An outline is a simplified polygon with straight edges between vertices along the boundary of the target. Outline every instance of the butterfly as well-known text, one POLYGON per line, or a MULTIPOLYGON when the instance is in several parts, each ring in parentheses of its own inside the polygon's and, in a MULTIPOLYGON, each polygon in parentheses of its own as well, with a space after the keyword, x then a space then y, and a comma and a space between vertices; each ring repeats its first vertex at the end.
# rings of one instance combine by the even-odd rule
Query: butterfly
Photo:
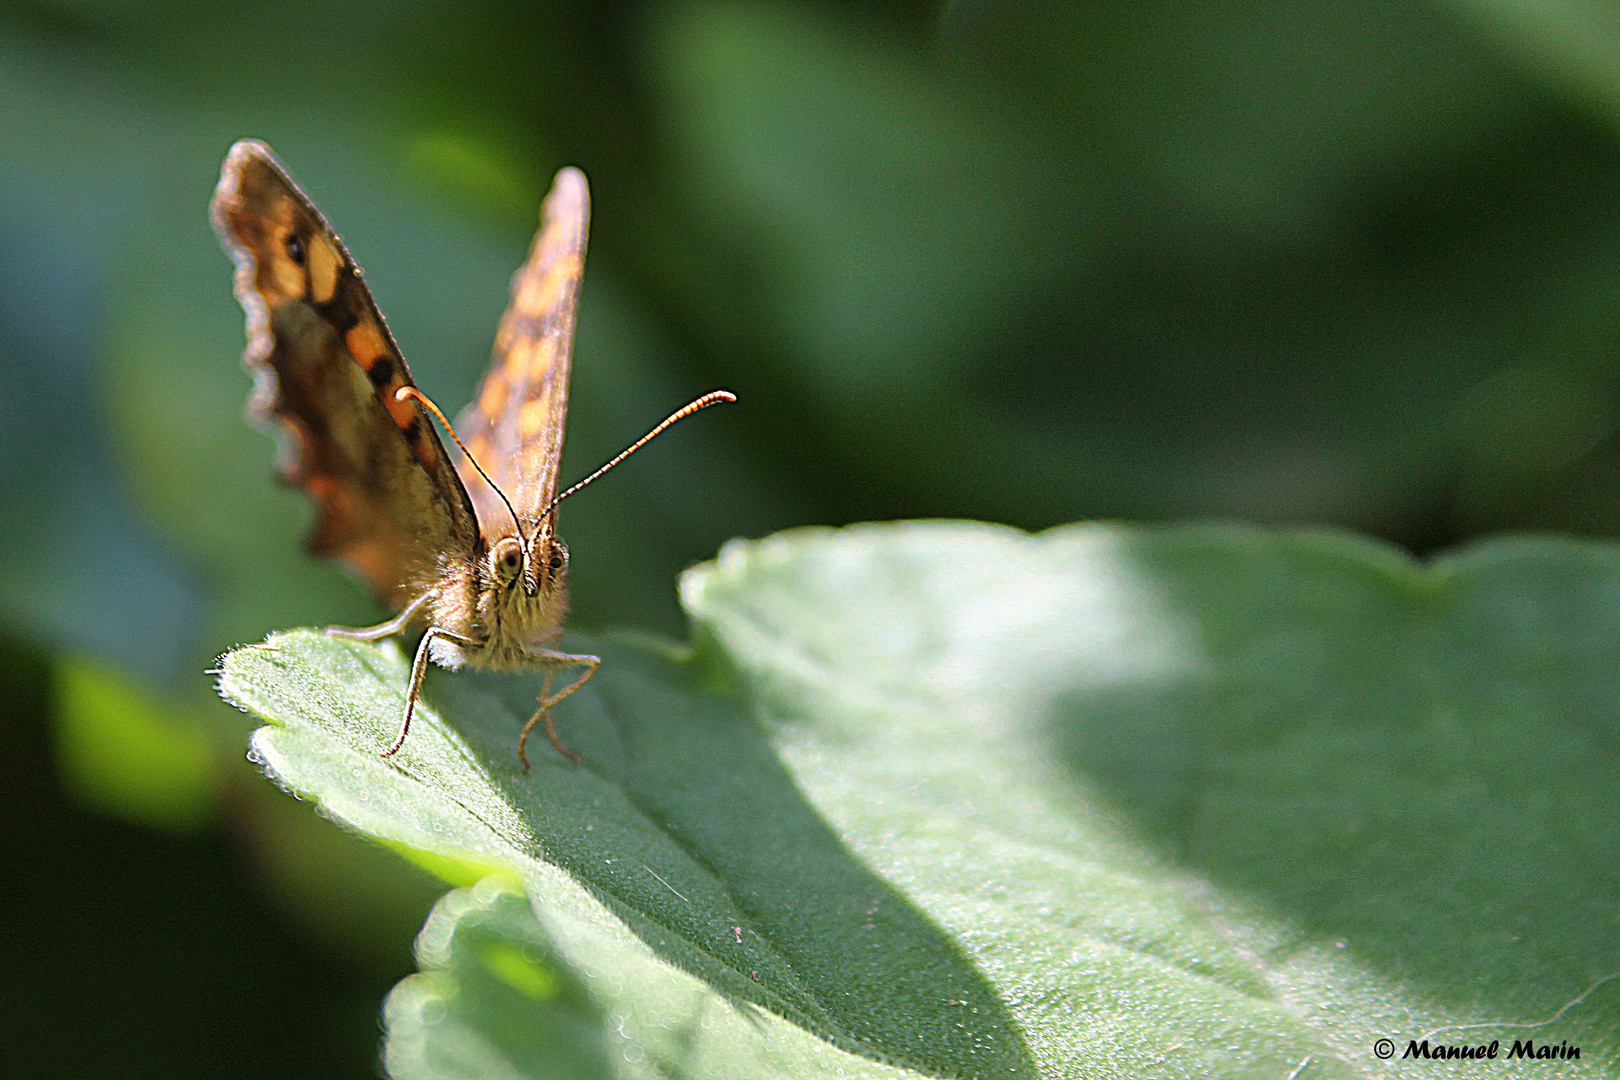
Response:
POLYGON ((569 166, 556 174, 527 260, 512 279, 512 300, 497 329, 493 360, 476 398, 452 424, 417 387, 358 267, 328 223, 263 143, 244 139, 229 149, 211 205, 213 224, 235 265, 235 293, 246 312, 247 345, 242 361, 254 377, 248 416, 279 436, 278 475, 305 490, 318 511, 306 544, 313 553, 342 560, 398 615, 372 628, 328 628, 333 635, 375 641, 426 624, 415 653, 399 733, 382 755, 390 758, 405 744, 429 659, 441 665, 510 671, 538 667, 546 673, 536 709, 520 733, 517 754, 528 771, 527 739, 539 722, 559 754, 578 763, 556 732, 551 709, 580 688, 601 665, 599 657, 557 649, 567 605, 568 549, 554 529, 557 503, 613 467, 673 423, 707 406, 736 397, 715 390, 686 405, 586 479, 558 495, 575 316, 589 225, 589 194, 584 174, 569 166), (461 453, 453 460, 433 429, 433 418, 444 426, 461 453), (554 674, 571 669, 580 673, 554 693, 554 674))

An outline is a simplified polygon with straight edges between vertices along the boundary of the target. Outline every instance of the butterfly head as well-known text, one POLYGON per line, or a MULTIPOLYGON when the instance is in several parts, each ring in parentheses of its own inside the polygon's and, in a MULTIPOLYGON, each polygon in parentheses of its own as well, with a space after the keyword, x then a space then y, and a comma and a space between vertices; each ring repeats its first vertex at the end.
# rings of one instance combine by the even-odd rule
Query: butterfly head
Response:
POLYGON ((503 537, 490 546, 487 556, 487 576, 500 589, 514 589, 520 586, 527 596, 552 593, 565 579, 568 562, 568 552, 565 544, 551 529, 548 521, 535 529, 526 542, 523 537, 516 535, 503 537))
POLYGON ((568 565, 568 550, 565 543, 556 534, 552 525, 552 518, 548 514, 534 531, 530 539, 524 578, 524 588, 531 596, 540 593, 549 594, 556 590, 565 579, 568 565))

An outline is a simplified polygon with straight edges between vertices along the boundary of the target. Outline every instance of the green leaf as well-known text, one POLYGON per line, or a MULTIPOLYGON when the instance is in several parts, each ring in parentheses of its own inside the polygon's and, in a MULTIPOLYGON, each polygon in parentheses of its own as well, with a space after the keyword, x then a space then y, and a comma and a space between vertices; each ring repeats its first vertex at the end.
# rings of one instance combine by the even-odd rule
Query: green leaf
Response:
POLYGON ((417 945, 422 972, 405 980, 391 993, 384 1011, 391 1036, 384 1060, 390 1075, 481 1078, 504 1075, 586 1078, 612 1075, 602 1034, 603 1016, 584 986, 561 965, 521 893, 512 891, 493 875, 471 890, 448 893, 427 921, 417 945))
POLYGON ((215 823, 223 780, 208 729, 189 705, 156 696, 116 666, 81 657, 62 657, 53 666, 56 754, 63 785, 82 804, 151 828, 181 833, 199 833, 215 823))
POLYGON ((1594 117, 1612 128, 1620 122, 1620 22, 1613 5, 1597 0, 1446 0, 1445 5, 1473 23, 1539 81, 1582 103, 1594 117))
MULTIPOLYGON (((1426 567, 1352 537, 1211 527, 1156 530, 1071 526, 1034 537, 984 525, 929 523, 799 532, 730 547, 682 581, 698 644, 692 652, 626 641, 598 642, 602 671, 558 712, 564 738, 586 761, 572 768, 545 747, 526 776, 512 745, 539 680, 432 672, 418 726, 394 763, 377 758, 397 723, 407 665, 401 653, 297 630, 230 655, 221 686, 228 697, 279 724, 255 735, 254 750, 281 784, 319 799, 327 814, 390 842, 514 872, 532 899, 532 928, 493 882, 447 898, 418 945, 425 971, 391 1000, 388 1060, 396 1075, 550 1075, 534 1031, 559 1030, 558 1057, 607 1075, 760 1076, 1352 1076, 1382 1071, 1374 1040, 1476 1043, 1524 1038, 1583 1047, 1571 1075, 1601 1073, 1620 1055, 1620 868, 1620 553, 1607 546, 1534 538, 1481 545, 1426 567)), ((1429 1062, 1425 1075, 1473 1075, 1474 1062, 1429 1062)))
MULTIPOLYGON (((515 754, 515 733, 532 710, 538 686, 533 678, 441 677, 428 681, 417 725, 393 765, 377 758, 397 726, 408 664, 399 652, 297 631, 231 654, 223 682, 231 699, 289 726, 257 733, 254 749, 284 784, 319 797, 327 812, 370 833, 470 862, 513 867, 538 901, 546 932, 586 977, 626 984, 611 1002, 649 1028, 699 1022, 705 1012, 722 1008, 732 1037, 752 1056, 787 1054, 787 1075, 809 1065, 819 1052, 805 1032, 763 1019, 757 1008, 723 1008, 723 999, 759 1006, 850 1052, 898 1058, 943 1075, 1027 1074, 1018 1038, 992 990, 951 941, 868 868, 854 860, 801 796, 738 701, 693 694, 684 685, 703 673, 645 650, 606 643, 595 645, 606 662, 582 708, 562 712, 564 736, 591 766, 569 767, 548 750, 525 775, 515 754), (675 973, 669 963, 698 975, 713 991, 675 973), (452 731, 439 719, 447 715, 465 719, 452 731)), ((676 1061, 679 1051, 655 1044, 645 1052, 676 1061)))

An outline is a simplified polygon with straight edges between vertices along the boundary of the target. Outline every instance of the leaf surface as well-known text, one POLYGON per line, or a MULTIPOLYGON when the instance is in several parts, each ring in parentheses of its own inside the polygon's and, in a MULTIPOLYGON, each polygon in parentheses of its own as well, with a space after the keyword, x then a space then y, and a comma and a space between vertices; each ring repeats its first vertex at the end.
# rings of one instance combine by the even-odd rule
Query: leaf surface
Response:
MULTIPOLYGON (((279 781, 345 823, 398 845, 514 874, 533 902, 530 915, 497 882, 448 897, 423 934, 424 975, 401 985, 390 1006, 389 1067, 403 1076, 555 1074, 511 1032, 555 1031, 572 1074, 634 1076, 1361 1076, 1398 1068, 1373 1056, 1375 1039, 1470 1044, 1524 1038, 1583 1046, 1573 1074, 1614 1067, 1619 1053, 1620 892, 1620 556, 1609 547, 1533 538, 1480 545, 1426 567, 1353 537, 1210 527, 1149 530, 1079 525, 1034 536, 976 524, 922 523, 797 532, 732 546, 682 580, 696 646, 572 638, 604 655, 602 671, 558 712, 564 738, 586 763, 572 768, 543 745, 525 776, 513 748, 539 680, 433 671, 412 737, 393 763, 380 760, 401 708, 407 661, 397 651, 295 631, 231 654, 221 684, 228 697, 277 723, 255 734, 255 752, 279 781), (552 985, 455 943, 493 935, 556 973, 569 1004, 510 987, 552 985), (487 1055, 459 1073, 435 1049, 471 1041, 487 1055), (459 963, 509 989, 466 998, 459 963)), ((1424 1061, 1425 1075, 1462 1075, 1478 1063, 1424 1061)))

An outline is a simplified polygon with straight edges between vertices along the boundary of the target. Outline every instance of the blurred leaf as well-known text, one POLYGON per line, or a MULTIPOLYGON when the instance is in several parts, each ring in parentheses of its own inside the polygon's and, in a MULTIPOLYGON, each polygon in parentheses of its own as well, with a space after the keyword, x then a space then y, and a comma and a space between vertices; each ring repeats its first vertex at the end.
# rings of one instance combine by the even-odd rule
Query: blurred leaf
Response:
POLYGON ((417 939, 417 957, 423 972, 406 979, 391 994, 383 1010, 389 1035, 383 1063, 394 1078, 484 1078, 506 1076, 558 1078, 612 1076, 601 1014, 588 992, 561 964, 524 898, 491 878, 469 891, 451 892, 440 902, 417 939))
POLYGON ((9 632, 47 646, 100 655, 170 688, 204 665, 190 663, 196 624, 205 605, 195 582, 140 515, 123 488, 115 447, 103 431, 97 365, 109 273, 122 225, 144 202, 141 136, 148 134, 113 77, 87 57, 23 48, 5 35, 4 12, 0 15, 0 195, 7 209, 0 221, 0 361, 6 389, 6 422, 0 426, 0 561, 8 572, 0 597, 0 620, 9 632))
MULTIPOLYGON (((1356 187, 1416 159, 1442 162, 1523 111, 1518 91, 1452 17, 1425 0, 1227 0, 1211 3, 1021 0, 946 4, 939 29, 943 49, 963 76, 994 80, 1045 119, 1049 154, 1098 154, 1113 167, 1099 174, 1128 216, 1114 225, 1144 231, 1136 240, 1159 246, 1159 259, 1231 258, 1233 243, 1254 243, 1277 253, 1333 241, 1355 209, 1356 187)), ((1130 236, 1104 236, 1107 245, 1130 244, 1130 236)))
POLYGON ((792 397, 772 428, 792 431, 807 471, 836 494, 828 516, 964 515, 1042 524, 1080 517, 1212 514, 1431 530, 1455 459, 1445 419, 1476 383, 1507 363, 1544 298, 1567 292, 1573 264, 1613 245, 1612 167, 1559 170, 1586 145, 1479 49, 1448 15, 1413 2, 1273 0, 1238 5, 1031 3, 948 4, 933 49, 817 8, 729 2, 671 4, 656 25, 648 59, 685 211, 714 247, 668 269, 681 312, 742 379, 792 397), (1539 152, 1559 192, 1519 179, 1539 152))
POLYGON ((500 866, 480 863, 391 842, 385 841, 385 846, 439 880, 452 885, 465 888, 473 886, 491 876, 505 873, 500 866))
MULTIPOLYGON (((774 320, 811 367, 800 375, 803 392, 855 425, 903 400, 911 408, 934 404, 916 396, 936 384, 943 366, 963 357, 1011 303, 1023 299, 1084 246, 1084 190, 1056 189, 1046 160, 1019 152, 1030 131, 933 72, 920 52, 802 7, 737 3, 702 3, 673 6, 656 41, 654 68, 685 175, 715 231, 728 234, 733 252, 753 262, 755 298, 769 306, 751 317, 774 320)), ((691 285, 713 287, 707 275, 691 285)))
POLYGON ((538 220, 538 211, 545 189, 534 168, 519 161, 512 149, 495 140, 447 130, 422 131, 409 142, 404 155, 403 170, 406 177, 473 206, 501 221, 530 225, 538 220))
MULTIPOLYGON (((63 789, 59 722, 61 673, 32 647, 0 639, 0 762, 0 851, 4 852, 4 887, 0 892, 0 971, 6 979, 0 1033, 8 1074, 39 1079, 107 1076, 126 1080, 227 1075, 234 1080, 376 1076, 377 1005, 386 989, 410 972, 409 951, 384 973, 333 962, 308 937, 269 910, 257 882, 247 879, 228 828, 177 831, 154 825, 149 814, 136 825, 83 804, 63 789)), ((243 780, 289 809, 299 809, 245 766, 238 751, 219 773, 243 780)), ((124 746, 96 745, 103 769, 119 766, 124 746)), ((169 723, 178 718, 166 699, 148 698, 169 723)))
POLYGON ((1479 386, 1463 403, 1458 416, 1463 444, 1482 465, 1497 471, 1535 478, 1565 467, 1599 447, 1614 431, 1614 420, 1606 388, 1584 379, 1579 371, 1544 368, 1508 368, 1479 386))
MULTIPOLYGON (((1453 1025, 1537 1022, 1620 970, 1615 929, 1620 813, 1620 552, 1535 538, 1478 546, 1427 568, 1350 537, 1211 528, 1152 531, 1079 526, 1032 537, 993 527, 941 523, 799 532, 728 549, 682 582, 700 651, 602 642, 603 670, 558 712, 564 737, 587 764, 571 768, 542 746, 532 775, 518 768, 512 744, 539 680, 433 672, 411 737, 395 764, 377 758, 397 724, 407 666, 400 652, 291 631, 228 657, 222 692, 278 725, 255 734, 254 749, 274 777, 343 822, 401 844, 513 868, 529 892, 542 935, 500 913, 484 920, 506 944, 543 951, 547 970, 584 987, 616 1075, 895 1075, 894 1064, 936 1076, 1079 1075, 1285 1076, 1308 1059, 1312 1076, 1358 1076, 1374 1066, 1373 1039, 1444 1038, 1453 1025)), ((438 944, 423 953, 429 981, 395 999, 403 1075, 461 1075, 428 1061, 475 1041, 487 1069, 531 1077, 533 1044, 511 1042, 533 997, 515 986, 460 1003, 432 979, 469 961, 438 944)), ((1620 1054, 1620 997, 1608 982, 1535 1036, 1582 1044, 1588 1071, 1620 1054)), ((440 915, 432 940, 455 939, 457 919, 440 915)), ((490 894, 456 909, 508 907, 490 894)))
POLYGON ((410 968, 409 946, 429 910, 446 889, 433 871, 462 869, 444 859, 425 869, 420 858, 402 857, 396 845, 381 845, 323 819, 310 804, 286 799, 245 770, 232 774, 233 783, 232 820, 255 874, 257 891, 273 900, 285 915, 321 943, 350 970, 385 977, 410 968))
POLYGON ((1443 0, 1443 4, 1468 18, 1506 52, 1552 88, 1580 102, 1594 117, 1620 130, 1620 12, 1609 0, 1443 0))
POLYGON ((69 656, 54 662, 56 746, 64 787, 83 805, 150 827, 175 832, 197 832, 214 823, 221 783, 213 740, 194 709, 174 702, 160 702, 124 673, 106 663, 69 656))

